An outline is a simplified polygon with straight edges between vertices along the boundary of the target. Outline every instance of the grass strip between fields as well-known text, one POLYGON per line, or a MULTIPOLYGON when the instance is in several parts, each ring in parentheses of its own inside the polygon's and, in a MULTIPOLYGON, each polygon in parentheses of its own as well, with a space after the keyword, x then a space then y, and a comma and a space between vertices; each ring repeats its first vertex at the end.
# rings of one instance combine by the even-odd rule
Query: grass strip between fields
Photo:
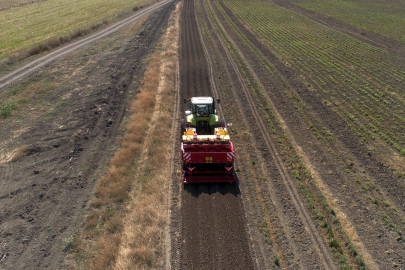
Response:
POLYGON ((159 45, 162 49, 155 52, 149 62, 141 85, 131 107, 131 114, 126 134, 122 143, 123 147, 116 152, 110 163, 108 170, 98 183, 95 190, 96 196, 91 202, 92 209, 86 220, 84 232, 77 236, 74 245, 76 254, 88 254, 78 260, 85 260, 84 269, 135 269, 158 265, 161 258, 156 258, 162 240, 164 224, 167 217, 166 194, 170 169, 171 127, 173 112, 173 100, 175 89, 175 77, 177 57, 179 17, 180 4, 169 18, 169 26, 159 45), (97 239, 88 241, 85 239, 97 239))

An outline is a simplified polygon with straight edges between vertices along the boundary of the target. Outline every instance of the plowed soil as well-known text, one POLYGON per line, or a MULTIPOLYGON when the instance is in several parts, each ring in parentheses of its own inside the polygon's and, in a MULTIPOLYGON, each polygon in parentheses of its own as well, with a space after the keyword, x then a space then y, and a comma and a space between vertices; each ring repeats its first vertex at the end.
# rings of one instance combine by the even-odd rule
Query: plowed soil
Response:
MULTIPOLYGON (((231 184, 202 184, 198 185, 188 185, 181 192, 181 209, 177 216, 172 217, 179 220, 177 224, 181 224, 175 232, 181 236, 174 242, 172 249, 179 250, 179 254, 175 256, 172 265, 175 269, 252 269, 254 266, 249 244, 244 212, 239 187, 231 184)), ((211 88, 209 69, 201 41, 195 14, 193 1, 184 1, 181 23, 181 31, 180 38, 181 42, 180 55, 180 99, 196 96, 215 96, 211 88)), ((182 116, 190 104, 182 104, 180 111, 182 116)))

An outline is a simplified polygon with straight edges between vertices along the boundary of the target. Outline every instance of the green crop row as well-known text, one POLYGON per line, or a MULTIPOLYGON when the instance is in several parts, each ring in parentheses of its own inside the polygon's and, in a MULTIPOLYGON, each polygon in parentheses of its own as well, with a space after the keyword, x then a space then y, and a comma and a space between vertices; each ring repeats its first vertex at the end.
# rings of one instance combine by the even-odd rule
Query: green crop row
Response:
POLYGON ((352 1, 327 0, 294 0, 293 2, 297 5, 306 9, 314 11, 336 19, 356 27, 377 33, 390 38, 403 42, 405 42, 404 28, 405 24, 405 3, 402 1, 352 1))
POLYGON ((276 56, 282 61, 290 66, 296 73, 300 74, 309 90, 315 90, 319 92, 324 100, 334 106, 339 116, 349 116, 350 121, 343 120, 348 124, 349 128, 365 142, 379 138, 378 144, 387 151, 396 150, 399 154, 405 155, 405 144, 404 93, 405 63, 399 59, 393 57, 384 52, 312 22, 305 17, 291 16, 291 12, 266 1, 225 1, 226 5, 259 36, 262 41, 269 45, 276 56), (371 125, 379 127, 377 132, 371 125))

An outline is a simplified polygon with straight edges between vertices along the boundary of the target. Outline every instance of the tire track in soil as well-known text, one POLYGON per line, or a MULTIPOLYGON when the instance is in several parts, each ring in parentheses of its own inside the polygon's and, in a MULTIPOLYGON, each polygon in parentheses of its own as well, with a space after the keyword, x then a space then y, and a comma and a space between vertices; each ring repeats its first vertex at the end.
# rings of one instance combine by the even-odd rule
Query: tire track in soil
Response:
MULTIPOLYGON (((245 100, 249 104, 248 108, 252 109, 250 119, 255 119, 255 130, 259 129, 261 137, 258 141, 262 141, 258 145, 265 145, 271 156, 271 160, 264 160, 268 164, 274 164, 282 181, 283 186, 281 186, 277 179, 273 178, 269 188, 272 197, 282 198, 277 205, 279 209, 284 208, 289 203, 293 203, 296 213, 300 217, 300 221, 294 220, 294 209, 289 208, 290 216, 282 215, 287 211, 280 211, 283 220, 287 220, 288 226, 286 227, 290 235, 296 234, 300 229, 296 225, 302 222, 309 235, 312 246, 317 251, 319 258, 325 269, 335 269, 336 267, 328 249, 325 245, 324 241, 315 228, 316 227, 307 211, 305 206, 301 200, 295 185, 277 151, 267 130, 260 113, 253 99, 235 62, 227 49, 218 32, 214 30, 217 37, 220 42, 223 49, 226 53, 228 60, 231 64, 237 76, 240 85, 242 86, 243 92, 239 98, 245 100), (279 193, 276 197, 275 190, 279 191, 284 190, 284 193, 281 197, 279 193)), ((290 242, 295 254, 299 254, 307 262, 313 265, 315 258, 304 252, 308 248, 298 249, 295 245, 299 245, 297 242, 294 244, 290 242)), ((219 22, 221 28, 237 49, 236 45, 219 22)), ((212 28, 215 29, 209 16, 208 18, 212 28)), ((301 267, 306 268, 310 265, 303 266, 301 261, 301 267)), ((247 110, 243 110, 242 115, 247 113, 247 110)), ((238 108, 244 108, 240 104, 238 108)), ((263 164, 263 157, 261 162, 263 164)))
MULTIPOLYGON (((251 254, 246 231, 245 220, 239 187, 235 185, 225 184, 198 184, 196 185, 187 185, 181 193, 181 207, 180 211, 181 229, 179 237, 180 249, 179 268, 186 269, 212 269, 216 268, 227 269, 253 269, 254 265, 251 254)), ((193 96, 212 96, 209 69, 201 42, 195 15, 193 0, 183 2, 183 7, 181 23, 180 76, 180 92, 181 98, 187 98, 193 96)), ((182 104, 181 109, 181 117, 184 117, 184 112, 189 106, 182 104)), ((177 160, 181 163, 180 156, 177 160)), ((172 265, 175 266, 175 260, 172 265)))
MULTIPOLYGON (((257 194, 250 194, 255 189, 251 173, 248 173, 243 175, 243 180, 241 183, 237 177, 236 180, 243 191, 241 194, 247 220, 247 225, 249 229, 250 243, 256 264, 257 268, 262 269, 268 269, 273 265, 275 256, 281 256, 282 259, 284 254, 292 250, 283 232, 285 226, 280 224, 276 225, 275 234, 278 244, 265 242, 263 239, 263 231, 257 230, 262 226, 264 219, 263 214, 259 208, 257 194)), ((216 67, 216 73, 220 75, 222 70, 226 73, 222 75, 223 79, 228 78, 234 78, 235 74, 231 72, 231 68, 224 56, 226 54, 218 43, 218 40, 212 40, 211 49, 213 47, 219 50, 218 56, 211 55, 205 45, 204 40, 202 42, 210 67, 211 77, 213 84, 213 88, 216 92, 215 80, 212 63, 216 61, 212 57, 218 57, 221 67, 216 67)), ((273 217, 278 215, 277 211, 273 202, 269 195, 270 193, 268 187, 261 185, 261 189, 266 201, 266 207, 273 217)), ((250 168, 247 164, 247 160, 245 156, 245 160, 238 159, 235 164, 236 168, 241 168, 241 172, 250 172, 250 168)), ((234 110, 236 115, 239 115, 241 123, 249 123, 246 119, 245 115, 241 114, 240 108, 243 107, 238 99, 236 99, 237 106, 234 110)), ((236 85, 225 86, 235 92, 235 88, 240 86, 237 82, 231 81, 236 85)), ((261 158, 261 155, 256 147, 254 152, 253 159, 261 158)), ((294 268, 292 261, 293 257, 291 253, 285 261, 290 260, 289 266, 294 268)), ((266 175, 266 170, 262 165, 259 170, 264 175, 266 175)), ((203 12, 204 20, 208 22, 209 18, 206 12, 203 12)), ((235 149, 236 154, 240 151, 249 151, 247 145, 243 150, 235 149)), ((231 99, 236 98, 233 92, 231 99)), ((221 98, 224 98, 224 93, 221 93, 221 98)), ((211 32, 214 30, 208 26, 211 32)), ((251 145, 257 145, 254 141, 251 145)), ((283 267, 283 262, 281 262, 281 267, 283 267)), ((215 64, 218 65, 218 59, 215 64)), ((232 119, 236 120, 233 115, 232 119)), ((211 34, 211 38, 215 37, 211 34)), ((202 6, 203 0, 200 3, 202 6)))

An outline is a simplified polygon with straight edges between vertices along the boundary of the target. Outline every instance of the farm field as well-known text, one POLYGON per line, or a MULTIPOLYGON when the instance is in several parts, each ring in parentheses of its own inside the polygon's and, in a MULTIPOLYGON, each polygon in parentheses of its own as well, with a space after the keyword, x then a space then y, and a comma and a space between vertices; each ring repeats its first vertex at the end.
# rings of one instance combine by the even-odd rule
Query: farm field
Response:
MULTIPOLYGON (((304 11, 304 5, 324 5, 323 1, 211 0, 169 1, 150 15, 114 34, 69 54, 21 81, 0 89, 0 231, 4 241, 0 243, 0 269, 24 268, 35 269, 146 269, 403 269, 405 265, 405 64, 403 42, 397 39, 393 44, 394 32, 383 38, 378 32, 387 29, 369 19, 370 29, 361 29, 363 36, 346 21, 336 22, 339 18, 327 18, 323 10, 304 11), (212 96, 222 100, 217 106, 218 114, 226 120, 235 150, 236 183, 185 184, 181 183, 180 122, 189 106, 180 101, 191 96, 212 96)), ((347 1, 346 8, 357 14, 356 2, 347 1)), ((376 2, 366 2, 365 9, 371 12, 376 2)), ((394 11, 384 9, 397 21, 401 20, 394 11)), ((333 2, 338 10, 343 3, 333 2)), ((401 4, 391 0, 392 7, 401 4)))
POLYGON ((0 10, 4 10, 14 8, 20 6, 29 5, 40 2, 44 1, 48 1, 46 0, 38 0, 34 1, 20 0, 2 0, 0 4, 0 10))
POLYGON ((103 0, 76 0, 67 2, 63 2, 56 0, 48 0, 28 5, 24 5, 6 10, 0 10, 0 31, 1 35, 0 42, 0 56, 7 60, 11 54, 20 51, 20 54, 25 55, 25 51, 30 49, 37 44, 49 39, 62 37, 68 39, 69 33, 81 28, 87 28, 102 22, 104 20, 106 21, 125 12, 132 12, 132 8, 141 3, 146 2, 143 0, 137 0, 133 1, 125 0, 114 1, 114 2, 103 0))
MULTIPOLYGON (((262 235, 252 240, 253 255, 260 268, 273 267, 311 269, 318 267, 325 269, 338 268, 344 269, 385 268, 404 264, 404 248, 402 234, 404 227, 404 128, 403 124, 404 92, 404 60, 385 51, 326 27, 268 1, 195 1, 195 7, 199 25, 207 51, 208 61, 212 63, 213 80, 221 99, 226 120, 233 123, 232 136, 240 162, 239 185, 245 208, 249 235, 262 235)), ((183 256, 189 256, 186 247, 183 256)))
POLYGON ((319 0, 315 1, 301 0, 294 0, 292 3, 309 10, 337 19, 353 26, 374 32, 405 43, 405 37, 403 33, 403 26, 405 22, 404 13, 405 15, 405 3, 399 0, 393 1, 329 1, 319 0))

